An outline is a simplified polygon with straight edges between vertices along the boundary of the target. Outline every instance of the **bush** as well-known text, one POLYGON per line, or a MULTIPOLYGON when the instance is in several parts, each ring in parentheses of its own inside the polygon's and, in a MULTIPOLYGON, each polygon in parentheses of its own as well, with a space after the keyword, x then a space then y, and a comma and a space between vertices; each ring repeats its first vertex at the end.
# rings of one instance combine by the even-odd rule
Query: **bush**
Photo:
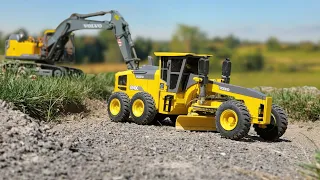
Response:
POLYGON ((276 37, 271 37, 267 40, 266 44, 269 51, 276 51, 281 49, 281 47, 280 43, 276 37))
POLYGON ((281 89, 283 90, 276 90, 265 94, 272 96, 271 97, 273 98, 273 102, 283 107, 286 111, 289 117, 297 121, 315 121, 319 120, 320 116, 320 95, 316 95, 315 93, 289 90, 281 89))
POLYGON ((68 78, 39 77, 35 80, 31 80, 30 78, 18 77, 8 74, 0 76, 0 99, 14 104, 17 109, 30 115, 30 116, 38 119, 47 121, 55 119, 56 116, 69 112, 77 112, 85 110, 84 101, 86 99, 106 99, 112 90, 113 82, 112 75, 109 74, 105 75, 96 75, 68 78))
POLYGON ((235 71, 247 71, 245 72, 252 71, 259 71, 263 69, 265 64, 265 62, 264 57, 260 51, 255 51, 257 52, 250 52, 245 54, 241 54, 233 57, 231 60, 235 65, 231 66, 234 67, 235 71))

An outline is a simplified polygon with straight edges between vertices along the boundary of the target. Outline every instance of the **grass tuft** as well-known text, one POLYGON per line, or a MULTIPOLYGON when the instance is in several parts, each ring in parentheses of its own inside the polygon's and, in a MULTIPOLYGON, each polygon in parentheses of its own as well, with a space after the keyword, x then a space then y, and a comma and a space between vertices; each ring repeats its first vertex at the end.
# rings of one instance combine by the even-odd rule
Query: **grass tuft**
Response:
POLYGON ((13 103, 17 109, 35 118, 42 120, 49 121, 60 115, 70 112, 80 112, 85 110, 84 100, 88 98, 91 99, 106 99, 110 94, 112 90, 112 86, 114 85, 113 78, 113 74, 109 74, 89 75, 81 77, 65 78, 39 77, 35 80, 24 77, 19 77, 7 74, 0 76, 0 99, 13 103))
POLYGON ((295 90, 277 89, 279 90, 274 90, 270 92, 265 92, 265 93, 273 98, 273 102, 279 105, 285 109, 289 117, 295 121, 316 121, 320 119, 320 94, 317 94, 313 92, 295 90))
POLYGON ((311 179, 320 179, 320 151, 318 151, 315 156, 315 162, 311 163, 308 163, 300 164, 300 166, 303 170, 300 171, 306 178, 311 179))

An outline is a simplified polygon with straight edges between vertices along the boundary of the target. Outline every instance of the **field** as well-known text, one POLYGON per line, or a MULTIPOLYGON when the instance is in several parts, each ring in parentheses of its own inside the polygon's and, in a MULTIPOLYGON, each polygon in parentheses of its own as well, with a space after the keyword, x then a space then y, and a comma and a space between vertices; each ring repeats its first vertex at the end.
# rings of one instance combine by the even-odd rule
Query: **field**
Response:
MULTIPOLYGON (((268 51, 265 46, 242 46, 235 50, 235 53, 242 54, 256 51, 258 47, 261 51, 265 59, 265 65, 264 69, 260 71, 244 72, 240 72, 232 71, 231 76, 231 80, 232 84, 248 87, 264 86, 281 87, 306 86, 312 86, 320 88, 320 82, 317 77, 320 77, 320 52, 316 51, 293 50, 279 51, 268 51)), ((86 73, 93 74, 126 70, 126 65, 123 63, 118 64, 110 63, 103 63, 101 64, 75 65, 72 67, 80 68, 86 73)), ((210 77, 215 78, 221 78, 221 70, 220 70, 211 71, 210 77)), ((145 61, 141 63, 146 63, 145 61)))
MULTIPOLYGON (((319 88, 320 88, 320 82, 317 77, 320 77, 320 71, 318 72, 296 72, 288 73, 282 72, 284 73, 278 72, 261 72, 235 73, 231 73, 231 83, 235 85, 238 85, 250 88, 260 86, 268 86, 281 88, 285 88, 297 86, 313 86, 319 88)), ((209 77, 218 77, 218 78, 222 75, 219 73, 214 73, 209 77)))
MULTIPOLYGON (((231 83, 233 84, 251 88, 259 86, 269 86, 283 88, 283 87, 304 86, 312 86, 320 88, 320 82, 317 77, 320 77, 320 70, 318 71, 296 72, 268 72, 264 71, 260 72, 231 72, 231 83)), ((94 74, 110 72, 115 72, 119 71, 126 70, 126 66, 122 64, 109 64, 105 64, 83 65, 76 66, 72 66, 74 67, 82 69, 85 73, 94 74)), ((221 72, 214 72, 210 74, 210 78, 221 78, 221 72)))
POLYGON ((122 71, 127 69, 127 67, 125 63, 118 64, 110 63, 101 63, 97 64, 92 64, 74 65, 70 66, 76 68, 77 68, 82 70, 84 73, 89 74, 97 74, 102 73, 115 72, 122 71))

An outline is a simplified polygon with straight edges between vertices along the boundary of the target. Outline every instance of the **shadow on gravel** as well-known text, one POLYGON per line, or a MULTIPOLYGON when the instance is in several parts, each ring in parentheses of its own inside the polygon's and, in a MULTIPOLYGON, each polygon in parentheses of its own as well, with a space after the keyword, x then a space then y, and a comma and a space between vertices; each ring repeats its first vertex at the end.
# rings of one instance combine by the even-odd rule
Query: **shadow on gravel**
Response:
POLYGON ((285 139, 283 139, 281 138, 275 141, 267 141, 257 136, 247 135, 246 137, 238 141, 245 142, 261 142, 272 143, 287 142, 292 142, 292 141, 285 139))
POLYGON ((175 125, 175 123, 170 120, 165 120, 167 119, 163 120, 158 120, 153 123, 154 126, 170 126, 174 127, 175 125))
MULTIPOLYGON (((287 142, 292 142, 292 141, 285 139, 283 139, 281 138, 275 141, 267 141, 259 137, 260 136, 246 135, 248 136, 236 141, 243 142, 247 142, 251 143, 258 142, 272 143, 287 142)), ((166 126, 175 127, 175 122, 167 118, 168 119, 159 120, 155 120, 154 123, 151 124, 151 126, 166 126)), ((200 131, 192 130, 192 132, 210 133, 214 133, 218 135, 220 134, 216 131, 200 131)), ((129 122, 130 123, 134 123, 131 119, 129 122)))

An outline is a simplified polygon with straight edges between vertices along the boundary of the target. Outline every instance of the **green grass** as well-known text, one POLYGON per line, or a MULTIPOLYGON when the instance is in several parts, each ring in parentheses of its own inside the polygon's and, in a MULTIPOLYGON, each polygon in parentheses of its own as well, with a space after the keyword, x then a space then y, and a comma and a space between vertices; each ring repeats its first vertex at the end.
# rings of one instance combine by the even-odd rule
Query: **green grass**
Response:
POLYGON ((255 46, 242 46, 236 49, 235 53, 244 54, 252 52, 254 52, 258 49, 260 49, 263 54, 267 59, 267 62, 276 63, 310 63, 314 64, 315 63, 320 64, 320 59, 319 61, 320 56, 320 52, 318 51, 309 51, 300 49, 292 50, 290 50, 268 51, 266 47, 263 45, 258 46, 254 45, 255 46))
POLYGON ((273 98, 273 103, 274 103, 279 105, 285 109, 289 117, 295 121, 315 121, 319 120, 320 116, 320 95, 315 95, 310 92, 306 93, 308 92, 303 93, 298 91, 281 90, 277 90, 273 92, 267 93, 265 93, 273 98))
POLYGON ((303 170, 301 172, 306 178, 311 179, 320 179, 320 151, 318 151, 315 156, 315 162, 311 163, 305 163, 300 165, 300 168, 301 166, 303 170))
POLYGON ((112 90, 113 82, 113 74, 90 75, 82 77, 72 78, 58 78, 42 77, 32 81, 30 78, 18 77, 11 75, 4 75, 0 76, 0 99, 13 103, 15 107, 33 117, 46 121, 53 120, 58 116, 70 112, 74 112, 83 111, 85 108, 84 100, 88 98, 91 99, 106 99, 112 90))
POLYGON ((262 50, 261 51, 265 59, 265 68, 267 69, 271 69, 282 72, 285 71, 298 71, 315 70, 319 72, 320 70, 320 51, 309 51, 300 49, 292 50, 290 50, 268 51, 264 45, 260 45, 262 46, 243 46, 236 49, 235 54, 243 54, 255 52, 258 48, 262 50))

